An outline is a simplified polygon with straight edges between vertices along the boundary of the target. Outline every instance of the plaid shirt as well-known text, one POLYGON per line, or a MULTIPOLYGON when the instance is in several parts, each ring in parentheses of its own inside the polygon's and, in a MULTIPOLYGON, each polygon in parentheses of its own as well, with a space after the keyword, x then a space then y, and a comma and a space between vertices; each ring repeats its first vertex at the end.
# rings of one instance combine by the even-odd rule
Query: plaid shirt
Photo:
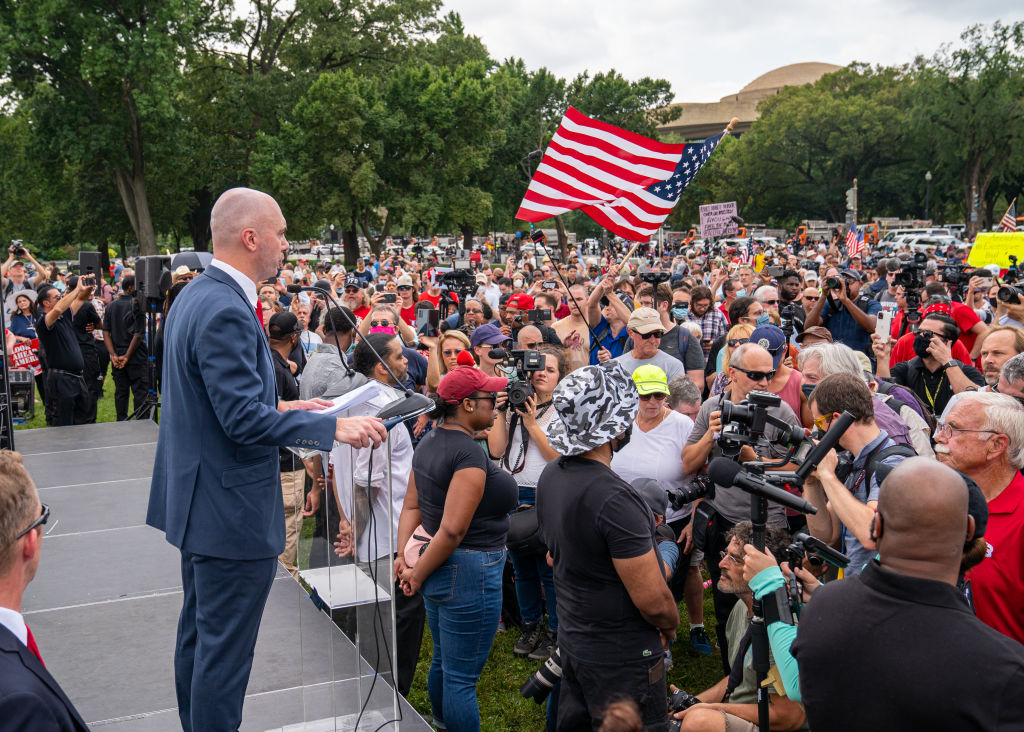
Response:
MULTIPOLYGON (((702 333, 702 342, 713 342, 728 332, 728 326, 725 317, 717 307, 712 306, 704 316, 698 317, 691 314, 689 320, 700 324, 702 333)), ((705 353, 709 352, 710 348, 704 348, 705 353)))

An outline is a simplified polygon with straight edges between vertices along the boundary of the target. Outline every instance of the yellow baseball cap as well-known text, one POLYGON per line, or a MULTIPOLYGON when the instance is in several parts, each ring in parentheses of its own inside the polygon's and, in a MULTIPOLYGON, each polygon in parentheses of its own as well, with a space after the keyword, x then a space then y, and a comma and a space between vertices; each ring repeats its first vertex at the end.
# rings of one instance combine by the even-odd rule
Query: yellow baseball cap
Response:
POLYGON ((653 394, 658 393, 668 394, 669 390, 667 377, 665 371, 659 367, 651 364, 647 364, 637 368, 632 375, 633 380, 640 395, 653 394))

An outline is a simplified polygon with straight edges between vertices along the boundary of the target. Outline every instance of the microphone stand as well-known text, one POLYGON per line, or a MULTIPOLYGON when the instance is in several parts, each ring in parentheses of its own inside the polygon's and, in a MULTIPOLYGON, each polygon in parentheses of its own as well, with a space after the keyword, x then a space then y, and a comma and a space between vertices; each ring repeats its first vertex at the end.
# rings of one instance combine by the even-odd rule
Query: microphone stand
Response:
MULTIPOLYGON (((386 406, 376 415, 383 420, 385 428, 389 430, 398 424, 417 417, 433 410, 434 404, 431 399, 408 388, 404 388, 402 398, 386 406)), ((326 295, 352 327, 357 336, 367 347, 379 363, 391 377, 395 385, 402 389, 401 384, 392 370, 369 341, 358 330, 358 325, 349 312, 338 304, 331 292, 318 286, 306 286, 292 285, 287 288, 289 292, 314 291, 326 295)), ((344 355, 339 352, 340 356, 348 369, 344 355)))

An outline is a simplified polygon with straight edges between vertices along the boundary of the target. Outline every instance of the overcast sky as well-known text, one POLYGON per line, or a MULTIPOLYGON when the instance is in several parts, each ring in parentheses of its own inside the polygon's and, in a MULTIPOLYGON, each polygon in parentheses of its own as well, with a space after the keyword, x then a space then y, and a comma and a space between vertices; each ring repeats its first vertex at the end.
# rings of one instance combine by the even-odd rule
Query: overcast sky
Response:
POLYGON ((777 3, 736 0, 730 3, 698 0, 445 0, 445 8, 459 12, 468 33, 480 37, 493 57, 499 61, 512 56, 523 58, 530 69, 546 67, 565 79, 584 71, 616 70, 630 80, 648 76, 670 80, 676 101, 696 102, 713 101, 737 91, 764 72, 792 63, 816 61, 845 65, 854 61, 892 65, 911 61, 917 54, 932 55, 940 44, 957 40, 961 31, 970 24, 1014 21, 1013 2, 987 0, 861 0, 847 3, 799 0, 777 3))

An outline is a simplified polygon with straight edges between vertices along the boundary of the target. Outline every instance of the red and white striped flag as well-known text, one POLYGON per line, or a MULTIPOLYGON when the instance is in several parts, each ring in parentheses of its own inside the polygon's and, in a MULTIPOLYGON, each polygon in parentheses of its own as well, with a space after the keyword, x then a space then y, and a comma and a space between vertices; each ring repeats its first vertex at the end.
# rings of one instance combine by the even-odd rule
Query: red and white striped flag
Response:
POLYGON ((852 224, 846 238, 847 254, 848 259, 861 254, 863 250, 864 246, 863 238, 856 228, 856 224, 852 224))
POLYGON ((606 229, 631 241, 646 242, 660 227, 697 171, 701 168, 726 132, 693 144, 665 144, 590 118, 569 106, 534 175, 515 218, 537 222, 578 208, 606 229))
POLYGON ((1017 229, 1015 204, 1016 197, 1011 203, 1008 209, 1002 218, 1000 224, 1000 230, 1004 232, 1015 232, 1017 229))

